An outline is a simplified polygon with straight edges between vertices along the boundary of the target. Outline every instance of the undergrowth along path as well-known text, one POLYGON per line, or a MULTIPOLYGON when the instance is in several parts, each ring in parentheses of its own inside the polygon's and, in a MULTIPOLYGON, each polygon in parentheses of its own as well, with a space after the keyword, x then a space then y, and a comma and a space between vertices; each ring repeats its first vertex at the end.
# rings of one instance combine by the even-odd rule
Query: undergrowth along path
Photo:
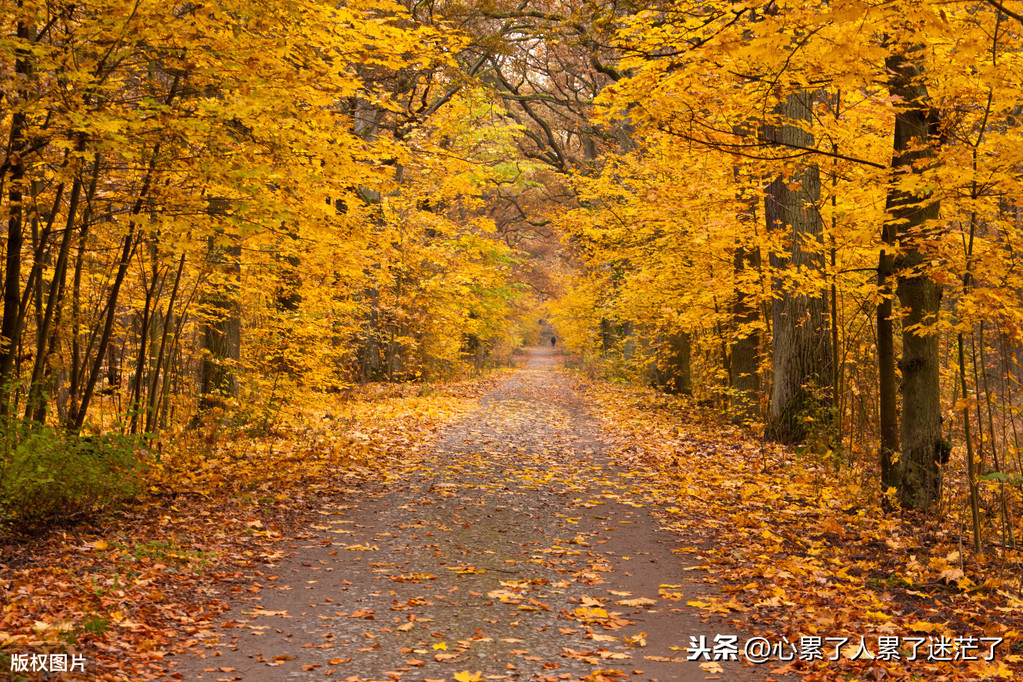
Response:
POLYGON ((377 490, 352 495, 316 511, 317 520, 281 547, 257 573, 256 589, 236 590, 218 628, 200 631, 189 640, 190 653, 167 658, 173 678, 214 680, 612 680, 764 679, 768 671, 731 661, 693 663, 685 659, 690 636, 735 636, 740 648, 745 638, 720 618, 706 616, 685 603, 711 594, 700 571, 684 563, 679 536, 661 529, 649 497, 633 481, 633 473, 611 462, 603 427, 588 411, 569 375, 559 370, 559 357, 547 350, 532 350, 523 369, 507 374, 480 402, 479 409, 452 425, 433 449, 377 490))

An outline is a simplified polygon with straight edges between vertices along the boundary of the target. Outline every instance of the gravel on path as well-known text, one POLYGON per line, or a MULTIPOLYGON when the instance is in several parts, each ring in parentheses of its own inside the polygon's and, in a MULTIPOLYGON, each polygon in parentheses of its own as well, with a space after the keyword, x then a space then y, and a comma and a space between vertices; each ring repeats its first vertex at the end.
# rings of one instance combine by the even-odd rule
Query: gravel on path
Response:
POLYGON ((255 586, 225 598, 232 604, 218 629, 205 633, 189 651, 167 657, 173 679, 220 680, 317 680, 425 682, 456 679, 561 681, 566 680, 764 680, 769 670, 733 661, 686 661, 690 637, 735 637, 740 655, 746 636, 720 618, 710 619, 685 602, 717 594, 680 551, 686 540, 660 528, 654 508, 632 482, 628 471, 614 465, 601 438, 605 428, 587 409, 555 353, 543 348, 530 351, 524 366, 506 376, 470 416, 450 428, 425 461, 408 463, 407 470, 379 490, 362 493, 323 508, 302 534, 283 543, 280 561, 262 567, 255 586))

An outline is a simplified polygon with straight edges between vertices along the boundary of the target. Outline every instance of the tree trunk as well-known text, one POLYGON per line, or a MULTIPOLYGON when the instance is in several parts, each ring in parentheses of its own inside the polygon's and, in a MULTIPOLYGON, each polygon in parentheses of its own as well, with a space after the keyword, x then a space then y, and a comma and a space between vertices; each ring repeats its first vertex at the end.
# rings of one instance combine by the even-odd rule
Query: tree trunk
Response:
MULTIPOLYGON (((26 405, 26 421, 34 420, 41 423, 45 420, 44 371, 48 366, 50 355, 56 351, 59 338, 58 334, 63 308, 64 293, 70 248, 83 187, 84 183, 81 174, 77 174, 73 183, 67 211, 66 223, 46 300, 45 314, 37 328, 37 344, 35 361, 30 382, 29 394, 26 405)), ((95 156, 86 201, 91 201, 95 193, 99 172, 99 156, 95 156)), ((85 150, 85 137, 80 135, 76 150, 82 154, 85 150)))
POLYGON ((601 354, 609 353, 615 347, 615 336, 614 327, 612 321, 606 318, 602 318, 600 322, 601 354))
MULTIPOLYGON (((105 307, 92 334, 99 341, 91 370, 85 375, 80 402, 72 401, 68 414, 67 429, 78 432, 84 424, 102 367, 104 358, 111 343, 120 292, 137 247, 136 232, 138 225, 137 218, 149 193, 155 174, 160 145, 155 145, 149 165, 138 196, 130 213, 131 219, 122 242, 121 252, 109 291, 106 297, 105 307)), ((86 350, 86 358, 92 348, 92 338, 86 350)), ((172 89, 172 95, 178 84, 176 79, 172 89)), ((72 387, 73 393, 77 396, 77 387, 72 387)))
MULTIPOLYGON (((75 400, 77 393, 77 386, 71 386, 72 399, 69 407, 67 429, 76 432, 80 431, 86 418, 88 411, 102 367, 104 357, 110 344, 120 291, 137 246, 136 233, 138 226, 138 217, 148 197, 156 174, 161 144, 157 143, 153 148, 150 160, 137 197, 130 212, 130 220, 123 241, 121 253, 106 300, 105 308, 102 312, 94 333, 98 340, 98 344, 93 365, 90 371, 82 376, 83 383, 80 401, 75 400)), ((165 101, 168 107, 176 97, 182 76, 178 74, 174 78, 165 101)), ((92 347, 91 339, 84 354, 86 358, 92 347)))
POLYGON ((200 305, 209 317, 202 327, 202 335, 204 352, 200 370, 201 390, 200 410, 205 410, 222 403, 224 398, 238 397, 238 383, 233 365, 240 359, 240 344, 241 326, 237 279, 240 273, 241 246, 234 245, 225 249, 214 245, 211 240, 209 257, 224 276, 223 282, 213 281, 209 292, 204 295, 200 305))
POLYGON ((730 355, 730 375, 734 417, 738 419, 755 419, 758 415, 759 393, 761 389, 759 369, 760 355, 760 334, 755 325, 759 320, 759 311, 749 291, 745 289, 742 281, 744 272, 759 269, 760 263, 759 249, 736 245, 733 260, 737 283, 731 310, 734 324, 737 328, 730 355))
POLYGON ((166 277, 166 272, 161 278, 157 247, 154 241, 150 243, 151 269, 148 287, 144 278, 142 283, 145 294, 145 299, 139 333, 139 341, 131 390, 129 413, 130 424, 129 433, 135 436, 143 420, 142 415, 143 383, 148 383, 147 369, 153 366, 149 361, 151 354, 152 338, 155 333, 153 320, 158 311, 158 303, 166 277))
POLYGON ((370 304, 357 351, 358 373, 358 379, 361 384, 376 381, 381 381, 384 377, 379 335, 381 326, 380 315, 380 293, 378 287, 369 287, 364 293, 364 297, 370 304))
POLYGON ((179 290, 186 258, 183 253, 180 258, 173 286, 164 316, 160 327, 162 331, 158 348, 155 354, 155 360, 149 383, 146 401, 145 433, 155 433, 157 425, 157 407, 159 399, 160 377, 165 364, 167 341, 172 334, 174 323, 174 308, 179 290))
MULTIPOLYGON (((892 280, 894 272, 894 254, 896 227, 892 221, 887 221, 882 230, 882 246, 879 257, 877 283, 881 298, 876 309, 879 386, 879 418, 880 440, 879 460, 882 491, 899 487, 899 468, 895 457, 899 450, 899 427, 896 396, 896 357, 894 341, 893 296, 892 280)), ((891 195, 888 208, 891 209, 891 195)))
POLYGON ((904 507, 922 509, 932 506, 938 499, 940 482, 938 462, 942 448, 939 384, 938 334, 936 330, 942 293, 941 287, 921 268, 925 259, 919 244, 940 214, 940 202, 929 192, 915 194, 904 191, 898 186, 900 175, 921 174, 926 168, 925 160, 933 156, 933 142, 937 119, 930 107, 928 93, 920 78, 922 70, 903 55, 893 55, 885 61, 892 76, 889 88, 892 94, 900 98, 897 105, 894 135, 893 176, 889 199, 892 223, 897 226, 901 254, 895 265, 897 276, 897 294, 906 313, 903 319, 902 395, 903 413, 901 433, 902 453, 900 464, 899 498, 904 507))
MULTIPOLYGON (((9 407, 9 384, 20 339, 19 319, 21 312, 21 254, 24 237, 23 232, 23 185, 25 173, 25 142, 24 131, 27 124, 26 115, 17 108, 13 111, 8 153, 12 160, 9 195, 9 213, 5 263, 3 299, 3 315, 0 327, 0 410, 6 412, 9 407)), ((14 70, 20 76, 27 77, 31 70, 27 53, 19 48, 14 70)), ((27 40, 30 35, 30 25, 20 21, 17 26, 17 38, 27 40)), ((27 94, 22 92, 22 99, 27 99, 27 94)))
MULTIPOLYGON (((733 178, 736 184, 736 197, 741 207, 736 217, 742 233, 737 237, 733 255, 734 293, 730 308, 733 332, 727 367, 731 397, 731 414, 733 419, 740 421, 756 419, 760 416, 759 411, 761 384, 760 370, 761 336, 759 329, 760 315, 757 301, 751 286, 751 274, 756 272, 758 280, 762 274, 760 249, 753 243, 748 243, 746 232, 756 235, 757 200, 749 179, 744 176, 740 166, 733 166, 733 178)), ((752 139, 751 125, 742 124, 733 127, 733 133, 752 139)))
POLYGON ((689 332, 681 331, 674 331, 664 336, 658 335, 658 346, 656 362, 651 375, 653 386, 664 393, 689 395, 692 391, 691 366, 691 336, 689 332))
MULTIPOLYGON (((775 295, 772 305, 773 337, 773 379, 768 436, 781 442, 803 442, 808 434, 807 417, 812 415, 815 430, 826 429, 833 416, 818 408, 830 404, 832 398, 826 392, 832 377, 831 339, 828 328, 827 298, 823 291, 812 294, 796 291, 795 285, 785 281, 784 270, 814 271, 823 274, 825 268, 823 249, 806 249, 805 242, 822 243, 823 225, 817 206, 820 196, 820 179, 817 165, 798 165, 790 175, 780 175, 766 188, 765 205, 766 226, 770 230, 784 230, 789 242, 788 253, 783 256, 771 254, 771 266, 778 273, 774 283, 775 295)), ((777 126, 767 126, 763 132, 765 141, 789 147, 813 148, 813 136, 802 128, 787 122, 810 122, 812 118, 812 93, 796 91, 774 109, 780 120, 777 126)))

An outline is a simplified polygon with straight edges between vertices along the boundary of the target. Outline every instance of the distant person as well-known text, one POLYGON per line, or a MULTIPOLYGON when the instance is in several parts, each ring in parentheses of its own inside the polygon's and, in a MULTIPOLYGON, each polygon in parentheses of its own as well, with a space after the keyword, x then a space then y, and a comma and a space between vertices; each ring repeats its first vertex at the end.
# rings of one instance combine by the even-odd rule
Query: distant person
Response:
POLYGON ((556 345, 556 337, 554 337, 552 336, 551 340, 551 344, 552 348, 556 345))

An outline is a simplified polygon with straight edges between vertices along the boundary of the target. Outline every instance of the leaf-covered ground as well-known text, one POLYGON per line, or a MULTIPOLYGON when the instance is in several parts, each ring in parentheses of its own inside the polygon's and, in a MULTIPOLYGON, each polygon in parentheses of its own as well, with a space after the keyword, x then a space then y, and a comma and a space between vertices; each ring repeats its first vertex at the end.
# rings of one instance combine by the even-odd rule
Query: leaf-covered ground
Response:
MULTIPOLYGON (((679 541, 660 530, 646 509, 649 499, 631 485, 629 472, 609 463, 599 423, 585 413, 567 375, 550 371, 549 355, 535 355, 528 369, 511 374, 481 400, 478 409, 448 429, 444 438, 373 495, 356 496, 320 510, 316 520, 282 548, 287 556, 268 563, 260 579, 261 592, 236 600, 227 621, 193 639, 199 654, 184 657, 171 670, 187 679, 237 679, 452 680, 473 679, 592 680, 631 677, 646 680, 704 679, 710 672, 726 670, 730 679, 762 679, 765 671, 745 670, 736 662, 686 662, 683 649, 687 635, 711 630, 684 600, 706 592, 673 550, 679 541)), ((717 624, 713 632, 733 632, 717 624)))
POLYGON ((222 591, 248 593, 258 567, 282 554, 283 533, 303 525, 303 516, 359 490, 368 481, 380 481, 430 445, 442 427, 467 413, 489 384, 485 381, 449 385, 440 390, 372 387, 344 401, 325 395, 276 426, 271 436, 252 437, 244 431, 215 425, 154 454, 151 490, 137 504, 113 516, 90 519, 36 541, 3 547, 0 569, 0 679, 38 679, 42 674, 14 674, 10 658, 19 655, 83 655, 88 663, 84 679, 139 680, 163 677, 165 656, 214 621, 227 607, 222 591))
POLYGON ((656 497, 667 526, 682 534, 704 538, 696 558, 705 567, 708 578, 731 596, 700 605, 709 612, 728 614, 754 633, 775 641, 784 636, 800 651, 800 637, 822 637, 824 660, 795 660, 774 667, 774 673, 798 673, 808 680, 905 678, 912 679, 1011 679, 1023 671, 1023 615, 1019 576, 994 556, 968 558, 961 527, 950 521, 939 523, 914 515, 884 515, 854 466, 838 470, 789 449, 753 440, 739 429, 695 417, 688 402, 603 384, 590 387, 589 397, 614 425, 622 464, 636 472, 635 485, 656 497), (879 637, 900 637, 898 660, 883 660, 877 654, 879 637), (856 655, 862 640, 869 655, 856 655))
MULTIPOLYGON (((686 402, 610 384, 587 384, 556 367, 551 355, 533 352, 527 367, 479 382, 367 395, 293 418, 272 438, 238 438, 210 453, 198 440, 161 456, 150 496, 129 511, 20 546, 4 548, 0 640, 1 654, 81 654, 87 662, 86 679, 325 680, 612 680, 763 679, 788 675, 819 679, 984 679, 1018 673, 1019 599, 995 566, 965 561, 952 529, 911 518, 887 520, 869 503, 861 486, 788 451, 754 442, 739 431, 692 415, 686 402), (927 648, 940 638, 1003 638, 992 661, 927 661, 927 648), (861 640, 876 654, 878 637, 924 637, 918 661, 882 661, 855 654, 861 640), (785 645, 809 636, 825 638, 824 658, 841 648, 840 660, 788 661, 785 645), (760 635, 781 649, 761 666, 743 664, 743 642, 760 635), (740 661, 714 660, 713 651, 726 652, 730 636, 737 641, 740 661), (712 652, 704 659, 686 661, 702 635, 712 652)), ((11 673, 9 659, 0 661, 0 675, 34 680, 41 673, 11 673)))

